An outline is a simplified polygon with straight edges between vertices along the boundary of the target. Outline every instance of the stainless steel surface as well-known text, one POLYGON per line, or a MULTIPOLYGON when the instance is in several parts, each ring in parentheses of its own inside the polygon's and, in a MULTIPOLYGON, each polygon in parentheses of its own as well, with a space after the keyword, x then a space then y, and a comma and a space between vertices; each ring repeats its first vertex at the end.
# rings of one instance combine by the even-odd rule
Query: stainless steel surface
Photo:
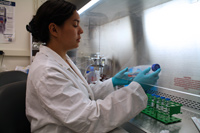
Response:
POLYGON ((90 58, 91 55, 98 53, 105 56, 107 60, 106 64, 109 71, 108 77, 112 76, 125 67, 131 67, 139 65, 147 65, 156 63, 160 64, 162 69, 159 80, 157 84, 159 90, 171 93, 171 90, 176 90, 176 94, 172 92, 172 96, 181 95, 185 98, 194 99, 199 105, 200 85, 200 70, 199 72, 200 64, 200 24, 199 26, 200 20, 199 16, 200 12, 200 0, 147 0, 101 0, 99 3, 81 15, 81 25, 84 31, 80 45, 77 51, 77 64, 80 69, 84 70, 88 64, 86 59, 90 58), (190 95, 184 95, 186 94, 192 94, 190 95))
POLYGON ((126 123, 121 126, 124 130, 125 129, 128 133, 151 133, 143 128, 144 129, 142 129, 135 125, 129 122, 126 123))
POLYGON ((199 133, 198 129, 197 129, 192 120, 191 117, 195 117, 200 118, 200 112, 198 112, 194 111, 189 108, 185 107, 182 107, 182 110, 183 114, 173 115, 174 116, 182 119, 182 121, 180 122, 175 123, 166 125, 146 115, 141 113, 129 122, 124 124, 122 127, 131 133, 135 133, 134 132, 135 127, 140 129, 144 131, 142 132, 153 133, 159 133, 163 130, 168 130, 169 132, 170 133, 199 133), (130 126, 132 125, 133 127, 130 126))
POLYGON ((182 122, 166 125, 152 118, 143 114, 140 114, 127 124, 123 125, 130 130, 135 130, 136 128, 138 132, 147 132, 158 133, 163 130, 168 130, 172 133, 198 133, 198 131, 191 119, 192 115, 200 118, 199 112, 200 108, 200 53, 200 16, 200 0, 117 0, 103 0, 81 15, 81 25, 84 31, 80 45, 77 51, 77 64, 81 70, 84 70, 88 64, 88 59, 94 54, 98 53, 105 56, 108 61, 104 63, 108 71, 107 76, 111 77, 120 70, 126 67, 131 67, 141 65, 147 65, 156 63, 160 64, 162 69, 158 83, 152 92, 170 98, 176 102, 182 103, 184 106, 182 109, 183 114, 174 115, 182 119, 182 122))
POLYGON ((190 117, 195 116, 199 117, 200 103, 200 51, 200 16, 200 0, 101 0, 100 2, 81 15, 81 25, 84 31, 80 45, 80 46, 77 50, 77 66, 83 71, 88 65, 88 59, 94 54, 98 53, 104 56, 107 60, 105 63, 108 71, 107 76, 111 77, 120 70, 126 67, 131 67, 141 65, 147 65, 156 63, 160 64, 162 70, 160 75, 160 79, 152 91, 154 93, 171 98, 173 101, 181 103, 185 106, 182 109, 183 114, 174 115, 182 119, 183 122, 166 125, 141 113, 125 126, 131 130, 137 128, 138 132, 147 132, 158 133, 162 130, 168 130, 172 133, 196 133, 198 132, 190 117), (134 126, 129 125, 134 123, 134 126))
MULTIPOLYGON (((86 16, 90 18, 92 18, 91 21, 90 26, 91 24, 94 26, 99 26, 113 21, 121 18, 132 14, 136 14, 140 15, 144 10, 158 5, 159 5, 172 0, 100 0, 96 6, 92 7, 86 12, 82 15, 80 16, 86 16)), ((71 0, 73 1, 75 0, 71 0)))

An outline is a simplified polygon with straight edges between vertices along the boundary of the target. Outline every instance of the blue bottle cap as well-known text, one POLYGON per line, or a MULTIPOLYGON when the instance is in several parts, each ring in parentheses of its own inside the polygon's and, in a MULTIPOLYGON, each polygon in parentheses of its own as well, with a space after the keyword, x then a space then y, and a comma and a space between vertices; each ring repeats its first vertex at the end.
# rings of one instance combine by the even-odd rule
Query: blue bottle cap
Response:
POLYGON ((165 99, 165 97, 161 97, 161 99, 165 99))
POLYGON ((87 73, 91 72, 89 71, 85 72, 87 73))
POLYGON ((152 94, 152 96, 157 96, 154 94, 152 94))
POLYGON ((153 64, 152 67, 152 71, 155 71, 160 68, 160 65, 158 64, 153 64))
POLYGON ((170 98, 166 98, 166 101, 170 101, 170 98))
POLYGON ((157 95, 156 94, 156 98, 159 98, 161 96, 157 95))

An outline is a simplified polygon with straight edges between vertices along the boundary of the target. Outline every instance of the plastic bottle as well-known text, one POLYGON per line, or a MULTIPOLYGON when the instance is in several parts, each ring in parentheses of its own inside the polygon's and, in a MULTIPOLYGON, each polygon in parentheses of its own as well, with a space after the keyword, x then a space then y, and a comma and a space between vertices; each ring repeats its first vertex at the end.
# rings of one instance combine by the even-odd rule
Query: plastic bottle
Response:
POLYGON ((87 71, 86 74, 86 79, 89 84, 92 83, 96 83, 94 82, 98 79, 96 79, 96 74, 94 69, 95 68, 91 66, 90 69, 90 71, 87 71))
MULTIPOLYGON (((129 68, 129 72, 128 76, 130 77, 134 77, 132 78, 136 77, 139 72, 143 71, 148 68, 151 67, 151 70, 146 74, 149 74, 159 69, 160 67, 160 65, 158 64, 155 64, 151 65, 142 65, 129 68)), ((145 90, 146 93, 150 93, 151 95, 151 91, 157 91, 157 87, 154 85, 152 85, 151 89, 145 90)))
POLYGON ((86 71, 85 77, 88 83, 90 82, 89 79, 90 81, 89 72, 91 71, 86 71))
POLYGON ((96 80, 99 81, 101 79, 100 72, 99 70, 95 70, 96 80))
POLYGON ((151 72, 155 71, 160 68, 160 65, 158 64, 153 64, 152 66, 146 65, 142 65, 129 68, 129 72, 130 72, 128 76, 131 77, 136 77, 138 73, 148 68, 149 67, 151 67, 151 69, 149 73, 153 73, 151 72))

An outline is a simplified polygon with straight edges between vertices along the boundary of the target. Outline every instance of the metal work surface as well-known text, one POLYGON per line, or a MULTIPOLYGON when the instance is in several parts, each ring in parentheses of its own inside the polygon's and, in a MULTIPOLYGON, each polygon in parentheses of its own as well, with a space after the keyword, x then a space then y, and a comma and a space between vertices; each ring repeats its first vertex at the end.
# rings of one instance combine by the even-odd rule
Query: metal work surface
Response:
POLYGON ((127 123, 121 126, 126 130, 131 133, 135 133, 135 132, 135 128, 137 132, 136 133, 159 133, 163 130, 168 130, 169 132, 170 133, 199 133, 198 129, 197 128, 193 122, 191 118, 191 117, 195 117, 200 118, 200 113, 195 110, 186 107, 182 107, 181 112, 182 110, 182 114, 174 115, 175 116, 178 118, 182 119, 181 122, 174 123, 170 124, 167 125, 152 118, 142 113, 141 113, 133 119, 127 123))

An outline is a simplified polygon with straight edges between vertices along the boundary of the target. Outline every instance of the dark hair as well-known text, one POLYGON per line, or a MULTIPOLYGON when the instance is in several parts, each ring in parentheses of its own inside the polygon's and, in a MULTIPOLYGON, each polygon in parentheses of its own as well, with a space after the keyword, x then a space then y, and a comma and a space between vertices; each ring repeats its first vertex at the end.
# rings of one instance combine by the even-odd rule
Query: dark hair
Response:
POLYGON ((34 15, 32 19, 29 24, 30 25, 26 25, 26 29, 31 33, 33 37, 36 42, 41 42, 45 43, 49 42, 50 38, 49 33, 49 29, 48 27, 50 23, 54 23, 59 26, 62 26, 65 21, 66 20, 71 17, 76 9, 76 6, 73 4, 64 0, 49 0, 42 4, 37 11, 35 17, 34 15))

